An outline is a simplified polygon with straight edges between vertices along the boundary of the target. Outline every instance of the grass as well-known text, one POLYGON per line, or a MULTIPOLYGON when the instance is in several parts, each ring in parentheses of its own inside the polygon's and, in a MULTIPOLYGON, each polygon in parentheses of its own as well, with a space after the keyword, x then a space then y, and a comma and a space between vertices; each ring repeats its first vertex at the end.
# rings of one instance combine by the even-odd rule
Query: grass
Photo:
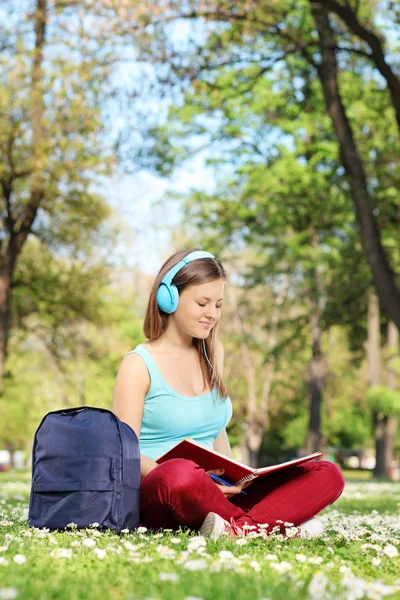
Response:
POLYGON ((344 493, 335 504, 320 514, 327 527, 325 536, 312 540, 284 539, 280 536, 206 540, 184 527, 178 532, 134 532, 117 535, 110 532, 101 534, 94 528, 49 533, 29 528, 26 519, 30 488, 30 472, 0 472, 0 599, 9 598, 48 600, 111 598, 127 600, 146 599, 171 600, 229 598, 236 600, 273 600, 313 599, 400 598, 400 520, 399 515, 400 483, 379 483, 369 480, 348 481, 344 493))

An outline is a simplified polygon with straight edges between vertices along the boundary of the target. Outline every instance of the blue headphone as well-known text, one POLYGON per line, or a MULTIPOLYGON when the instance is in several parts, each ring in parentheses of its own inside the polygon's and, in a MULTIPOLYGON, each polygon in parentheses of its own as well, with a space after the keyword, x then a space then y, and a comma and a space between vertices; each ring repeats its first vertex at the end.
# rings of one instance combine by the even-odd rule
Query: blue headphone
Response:
POLYGON ((206 258, 215 258, 215 256, 208 252, 204 251, 195 251, 190 253, 168 271, 160 283, 156 296, 157 305, 164 313, 171 314, 177 310, 179 303, 179 294, 176 286, 172 285, 172 281, 177 272, 190 262, 197 259, 206 258))

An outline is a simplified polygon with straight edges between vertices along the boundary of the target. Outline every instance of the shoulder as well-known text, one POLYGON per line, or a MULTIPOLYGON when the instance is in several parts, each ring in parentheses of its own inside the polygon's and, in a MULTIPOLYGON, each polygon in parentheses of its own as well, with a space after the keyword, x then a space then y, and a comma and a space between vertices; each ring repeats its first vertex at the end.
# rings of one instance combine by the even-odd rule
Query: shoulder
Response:
POLYGON ((133 380, 138 387, 145 389, 146 394, 149 390, 150 386, 150 376, 146 365, 139 353, 131 352, 126 355, 122 360, 118 373, 117 378, 131 382, 133 380))

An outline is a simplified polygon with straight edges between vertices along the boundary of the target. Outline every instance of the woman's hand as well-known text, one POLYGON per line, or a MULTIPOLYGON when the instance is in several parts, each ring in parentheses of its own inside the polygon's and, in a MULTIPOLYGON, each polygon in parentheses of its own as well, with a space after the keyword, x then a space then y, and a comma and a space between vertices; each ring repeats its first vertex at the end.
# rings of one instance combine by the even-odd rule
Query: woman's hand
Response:
MULTIPOLYGON (((219 487, 219 489, 223 492, 224 496, 228 499, 236 495, 241 493, 244 488, 250 486, 253 481, 246 482, 241 484, 237 486, 228 486, 221 484, 216 481, 213 482, 219 487)), ((219 469, 209 470, 205 473, 221 476, 224 474, 225 470, 222 468, 219 469)))

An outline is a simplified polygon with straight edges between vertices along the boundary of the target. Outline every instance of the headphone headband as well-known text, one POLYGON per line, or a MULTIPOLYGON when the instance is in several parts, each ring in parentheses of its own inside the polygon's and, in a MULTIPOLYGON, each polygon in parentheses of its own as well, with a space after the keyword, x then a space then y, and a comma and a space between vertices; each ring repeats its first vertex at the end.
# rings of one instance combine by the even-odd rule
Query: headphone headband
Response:
POLYGON ((179 303, 179 296, 177 287, 172 284, 172 280, 179 271, 190 262, 197 259, 206 258, 215 258, 215 256, 208 252, 204 251, 195 251, 190 253, 182 259, 173 267, 165 275, 160 283, 156 297, 157 304, 160 309, 168 314, 175 312, 179 303))
POLYGON ((215 258, 211 253, 204 251, 195 251, 190 253, 169 270, 161 282, 162 283, 170 285, 174 277, 185 265, 194 260, 204 258, 215 258))

